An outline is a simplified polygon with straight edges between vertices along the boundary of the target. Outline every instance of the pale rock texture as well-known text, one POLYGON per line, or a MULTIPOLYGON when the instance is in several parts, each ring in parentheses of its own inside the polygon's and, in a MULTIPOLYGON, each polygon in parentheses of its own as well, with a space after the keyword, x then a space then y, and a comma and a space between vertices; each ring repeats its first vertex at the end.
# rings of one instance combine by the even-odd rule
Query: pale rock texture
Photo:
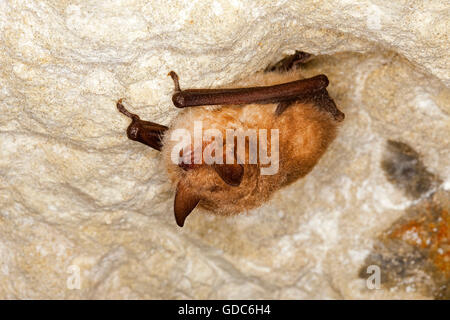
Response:
POLYGON ((420 293, 367 289, 365 280, 357 276, 376 236, 402 215, 412 201, 387 181, 379 164, 387 139, 405 141, 421 154, 426 167, 444 181, 441 188, 450 189, 450 113, 449 17, 448 2, 435 0, 297 1, 293 0, 261 1, 158 1, 130 0, 115 1, 0 1, 0 254, 0 298, 290 298, 421 298, 420 293), (310 175, 276 194, 270 203, 247 214, 226 219, 194 212, 183 230, 177 227, 172 216, 173 194, 156 151, 126 139, 125 130, 129 120, 117 112, 114 101, 124 96, 132 110, 143 118, 168 125, 178 112, 170 101, 173 85, 167 74, 171 69, 179 73, 182 87, 213 87, 231 82, 258 71, 296 49, 321 56, 306 66, 305 77, 325 72, 330 78, 329 92, 346 116, 338 137, 310 175))

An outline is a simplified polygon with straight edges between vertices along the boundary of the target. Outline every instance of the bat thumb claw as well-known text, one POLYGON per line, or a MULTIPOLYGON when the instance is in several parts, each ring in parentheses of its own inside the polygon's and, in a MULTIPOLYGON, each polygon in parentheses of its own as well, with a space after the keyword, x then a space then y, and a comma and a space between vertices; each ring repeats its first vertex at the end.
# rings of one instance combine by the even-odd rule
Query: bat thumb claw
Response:
POLYGON ((181 90, 179 84, 179 80, 178 75, 173 71, 171 71, 167 74, 173 79, 175 87, 175 92, 180 92, 181 90))

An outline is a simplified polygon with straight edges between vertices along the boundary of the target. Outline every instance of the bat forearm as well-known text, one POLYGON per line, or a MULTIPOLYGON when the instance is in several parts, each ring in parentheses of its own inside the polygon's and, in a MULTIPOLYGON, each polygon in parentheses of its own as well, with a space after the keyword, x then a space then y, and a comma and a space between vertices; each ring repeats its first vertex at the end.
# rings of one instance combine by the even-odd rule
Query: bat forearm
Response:
POLYGON ((329 82, 325 75, 319 75, 314 77, 271 86, 252 87, 246 88, 220 89, 197 89, 179 90, 173 95, 172 100, 175 106, 179 108, 207 105, 217 105, 222 104, 226 105, 235 104, 266 103, 275 103, 285 101, 294 100, 299 97, 307 96, 319 91, 327 87, 329 82))

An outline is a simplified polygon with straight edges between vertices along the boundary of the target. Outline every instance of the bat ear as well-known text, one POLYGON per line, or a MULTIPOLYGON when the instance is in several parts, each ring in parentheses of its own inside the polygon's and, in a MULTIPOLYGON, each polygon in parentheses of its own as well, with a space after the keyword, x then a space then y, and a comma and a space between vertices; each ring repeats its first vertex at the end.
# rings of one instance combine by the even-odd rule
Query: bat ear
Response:
POLYGON ((178 226, 183 227, 186 218, 193 210, 197 205, 199 203, 200 199, 193 190, 186 186, 185 180, 180 180, 177 186, 177 188, 174 203, 174 207, 175 219, 178 226))
POLYGON ((239 186, 242 180, 244 173, 244 168, 242 164, 214 164, 213 167, 214 169, 222 179, 224 182, 232 186, 239 186))

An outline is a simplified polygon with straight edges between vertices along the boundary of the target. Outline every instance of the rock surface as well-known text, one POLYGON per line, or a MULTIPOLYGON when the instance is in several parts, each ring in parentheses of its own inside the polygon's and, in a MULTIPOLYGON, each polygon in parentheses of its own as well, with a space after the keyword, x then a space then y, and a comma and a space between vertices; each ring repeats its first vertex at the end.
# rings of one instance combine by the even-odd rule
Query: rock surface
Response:
POLYGON ((124 0, 91 4, 87 1, 0 1, 0 174, 0 298, 290 298, 428 298, 416 290, 369 290, 359 273, 379 234, 400 218, 415 201, 389 182, 380 166, 387 139, 405 142, 421 155, 424 166, 443 183, 435 188, 450 190, 450 66, 448 56, 449 7, 442 1, 354 1, 239 1, 162 1, 124 0), (338 138, 310 175, 278 193, 270 203, 247 214, 227 219, 194 213, 183 230, 174 224, 172 209, 173 196, 157 152, 126 139, 125 129, 129 121, 115 110, 115 101, 123 96, 142 118, 168 125, 178 112, 171 103, 172 83, 166 74, 173 69, 180 75, 182 87, 211 87, 228 83, 258 71, 296 49, 320 55, 305 66, 305 77, 325 72, 330 80, 329 93, 347 115, 338 138))

